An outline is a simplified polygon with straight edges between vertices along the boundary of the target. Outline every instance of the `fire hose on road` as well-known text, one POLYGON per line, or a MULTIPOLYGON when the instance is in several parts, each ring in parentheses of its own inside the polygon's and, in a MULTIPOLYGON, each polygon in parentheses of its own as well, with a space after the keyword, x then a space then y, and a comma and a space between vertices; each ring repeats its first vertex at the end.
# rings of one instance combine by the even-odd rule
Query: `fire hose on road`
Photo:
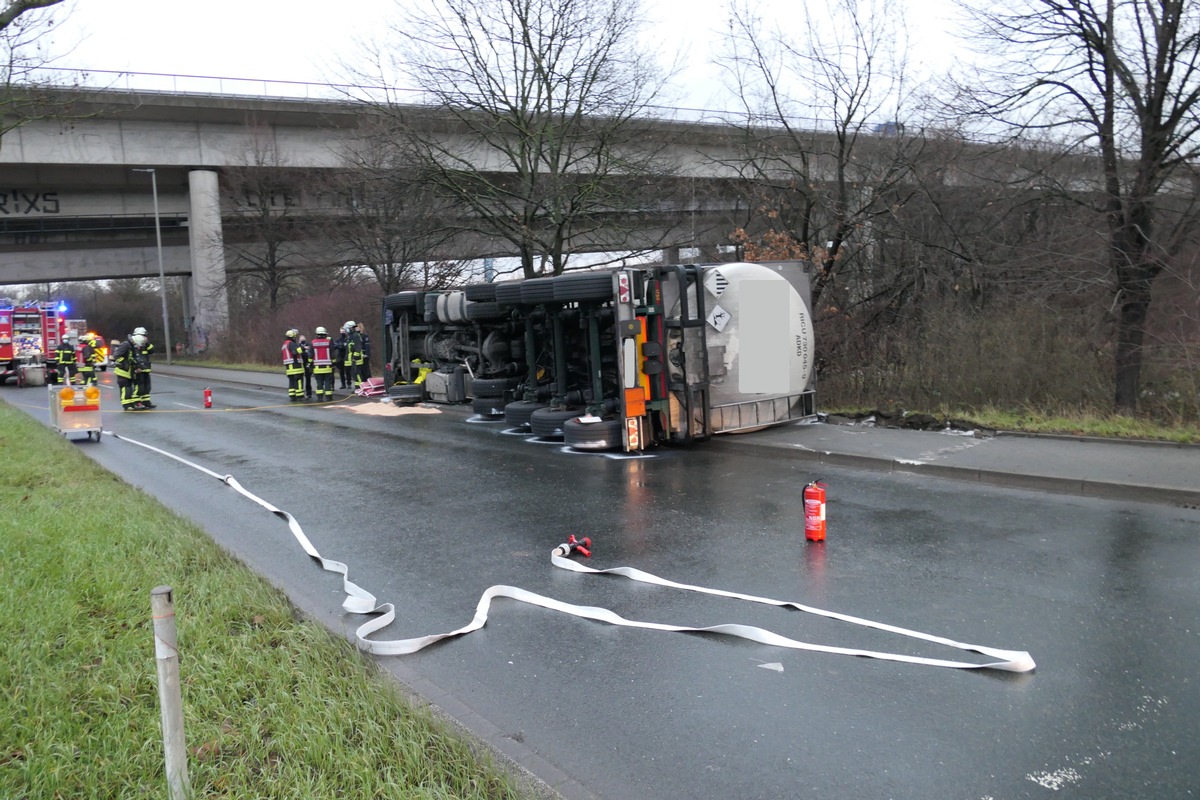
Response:
POLYGON ((984 663, 920 657, 897 653, 828 646, 792 639, 759 627, 740 624, 725 624, 701 627, 681 626, 627 619, 608 609, 570 604, 513 586, 495 585, 485 590, 478 601, 473 618, 467 625, 449 632, 405 639, 373 640, 368 637, 392 624, 396 617, 393 603, 380 603, 375 596, 348 579, 348 565, 322 556, 310 541, 294 516, 245 489, 232 475, 222 475, 172 453, 107 430, 105 434, 172 459, 218 480, 285 521, 302 549, 325 570, 342 575, 345 598, 341 606, 348 612, 376 616, 358 627, 355 633, 357 647, 373 655, 402 655, 414 653, 437 642, 469 633, 485 626, 493 598, 508 598, 573 616, 614 625, 669 632, 723 634, 776 647, 956 669, 996 670, 1020 673, 1034 671, 1036 664, 1028 652, 965 643, 926 633, 791 602, 676 582, 628 566, 596 570, 568 558, 576 552, 590 556, 591 539, 576 540, 574 536, 550 552, 553 567, 584 574, 615 575, 654 585, 791 609, 982 655, 995 660, 984 663))

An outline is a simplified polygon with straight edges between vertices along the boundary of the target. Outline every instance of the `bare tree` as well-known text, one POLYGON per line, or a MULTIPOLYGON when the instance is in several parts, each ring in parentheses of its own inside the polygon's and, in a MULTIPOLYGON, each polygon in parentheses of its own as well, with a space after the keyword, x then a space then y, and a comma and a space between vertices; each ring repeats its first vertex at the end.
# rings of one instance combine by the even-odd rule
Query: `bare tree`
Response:
POLYGON ((396 147, 396 139, 388 127, 368 125, 360 128, 360 138, 349 146, 346 155, 350 168, 332 177, 326 185, 327 190, 338 199, 336 211, 328 221, 329 238, 341 245, 347 264, 361 265, 370 272, 385 295, 409 288, 428 289, 445 288, 460 283, 466 268, 462 262, 442 259, 440 248, 454 235, 449 223, 453 210, 454 202, 422 180, 419 167, 405 161, 403 148, 396 147))
POLYGON ((739 231, 737 237, 765 248, 812 261, 816 268, 813 290, 814 304, 841 273, 853 268, 869 269, 877 254, 881 226, 910 198, 913 189, 905 183, 922 148, 921 138, 907 135, 904 101, 908 92, 903 31, 895 7, 851 0, 830 0, 823 12, 810 3, 804 29, 783 31, 763 23, 753 8, 742 3, 732 6, 725 49, 718 59, 745 108, 744 154, 735 166, 751 188, 749 231, 739 231))
POLYGON ((973 25, 988 51, 1004 58, 985 67, 959 90, 972 115, 1019 138, 1055 134, 1066 156, 1091 156, 1096 170, 1087 187, 1072 187, 1072 195, 1104 218, 1116 329, 1114 399, 1118 411, 1137 410, 1145 337, 1155 281, 1186 243, 1197 220, 1195 198, 1195 160, 1200 153, 1200 4, 1185 0, 1018 0, 999 6, 990 3, 971 9, 973 25))
POLYGON ((62 3, 64 0, 7 0, 4 5, 0 7, 0 30, 4 30, 17 21, 23 15, 29 12, 47 8, 62 3))
POLYGON ((50 57, 44 49, 45 38, 55 27, 55 17, 48 10, 64 0, 7 0, 0 7, 0 144, 5 133, 30 120, 40 118, 61 108, 61 99, 54 96, 49 87, 33 80, 34 71, 50 62, 50 57))
POLYGON ((421 91, 428 105, 422 110, 388 99, 380 108, 407 132, 412 151, 431 182, 458 202, 460 227, 486 237, 499 238, 518 252, 526 277, 538 274, 543 258, 555 275, 564 269, 572 245, 593 235, 637 202, 622 186, 637 186, 636 177, 658 174, 657 155, 639 142, 634 123, 660 92, 665 77, 638 47, 637 35, 642 22, 638 0, 450 0, 421 6, 391 30, 394 50, 377 54, 378 62, 421 91), (431 120, 407 124, 421 113, 431 120))
POLYGON ((287 158, 278 151, 270 136, 253 134, 242 164, 226 168, 222 175, 222 187, 226 204, 235 215, 224 227, 223 236, 229 272, 229 285, 245 302, 264 304, 272 311, 301 289, 306 272, 312 267, 312 260, 302 256, 300 240, 306 238, 310 223, 304 204, 304 187, 311 181, 307 171, 287 167, 287 158))

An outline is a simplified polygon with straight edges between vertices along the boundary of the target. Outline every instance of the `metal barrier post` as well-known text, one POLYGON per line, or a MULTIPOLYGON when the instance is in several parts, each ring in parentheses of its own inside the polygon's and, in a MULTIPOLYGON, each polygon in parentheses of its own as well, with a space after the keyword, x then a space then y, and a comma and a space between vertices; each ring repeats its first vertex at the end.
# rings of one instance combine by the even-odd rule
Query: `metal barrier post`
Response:
POLYGON ((152 590, 151 597, 160 707, 164 747, 166 774, 170 800, 187 800, 190 794, 185 743, 175 616, 172 591, 170 586, 159 586, 152 590))

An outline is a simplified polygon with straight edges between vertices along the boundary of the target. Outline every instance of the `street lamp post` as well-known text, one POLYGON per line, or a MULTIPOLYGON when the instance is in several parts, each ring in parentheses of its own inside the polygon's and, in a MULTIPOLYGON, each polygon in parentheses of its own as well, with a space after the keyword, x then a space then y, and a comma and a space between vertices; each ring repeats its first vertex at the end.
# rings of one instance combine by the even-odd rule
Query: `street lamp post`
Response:
POLYGON ((168 307, 166 295, 166 291, 160 219, 156 175, 156 170, 152 168, 134 168, 133 171, 151 174, 158 264, 160 281, 160 293, 164 331, 166 355, 166 362, 169 366, 172 362, 172 347, 168 317, 168 307))

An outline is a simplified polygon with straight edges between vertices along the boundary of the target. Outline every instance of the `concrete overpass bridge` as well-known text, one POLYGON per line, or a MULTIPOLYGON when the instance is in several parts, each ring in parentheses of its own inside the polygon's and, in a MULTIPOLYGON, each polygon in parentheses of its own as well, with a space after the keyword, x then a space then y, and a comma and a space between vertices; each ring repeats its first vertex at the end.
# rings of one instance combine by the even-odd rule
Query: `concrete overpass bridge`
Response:
MULTIPOLYGON (((159 267, 150 169, 155 172, 164 274, 184 277, 185 300, 195 322, 208 330, 222 329, 229 313, 224 281, 230 264, 226 237, 240 211, 221 199, 220 171, 254 165, 254 154, 266 148, 288 169, 335 170, 345 166, 343 152, 356 135, 367 109, 345 101, 270 98, 173 92, 78 90, 68 93, 71 110, 60 119, 33 120, 5 134, 0 147, 0 284, 158 276, 159 267)), ((675 206, 668 200, 624 223, 633 224, 642 247, 714 246, 726 240, 736 201, 716 199, 705 205, 675 206)), ((734 129, 652 121, 648 127, 669 142, 672 169, 681 179, 705 182, 729 179, 709 156, 728 149, 722 142, 734 129)), ((504 242, 476 237, 454 243, 456 257, 511 256, 504 242)), ((302 257, 313 265, 330 265, 343 261, 328 243, 308 242, 302 257)), ((314 195, 299 200, 305 214, 337 214, 335 205, 314 195)), ((579 246, 602 250, 607 243, 596 240, 579 246)))

